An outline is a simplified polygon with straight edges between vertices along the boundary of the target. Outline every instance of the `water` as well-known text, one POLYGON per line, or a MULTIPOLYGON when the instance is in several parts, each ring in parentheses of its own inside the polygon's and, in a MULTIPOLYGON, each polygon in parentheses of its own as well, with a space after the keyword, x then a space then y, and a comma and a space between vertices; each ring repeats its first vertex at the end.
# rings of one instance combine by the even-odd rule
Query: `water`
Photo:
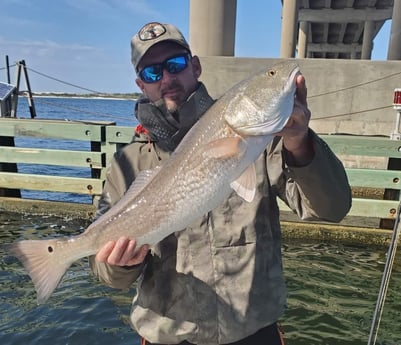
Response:
MULTIPOLYGON (((339 344, 360 345, 367 344, 370 328, 385 262, 385 249, 361 248, 324 243, 287 242, 283 246, 285 273, 289 292, 288 309, 282 320, 287 345, 334 345, 339 344)), ((60 344, 89 345, 139 345, 139 338, 130 327, 128 320, 131 300, 135 290, 123 292, 104 287, 92 277, 86 259, 74 264, 47 304, 37 307, 33 285, 24 270, 14 258, 6 256, 0 246, 0 344, 15 345, 25 344, 56 345, 60 344)), ((38 118, 78 120, 104 120, 116 121, 118 125, 135 125, 133 114, 134 102, 125 100, 40 98, 35 101, 38 118)), ((88 224, 66 218, 32 216, 1 212, 0 217, 0 245, 20 239, 42 238, 80 233, 88 224)), ((379 332, 378 344, 389 345, 401 344, 401 296, 399 288, 401 283, 399 258, 390 283, 379 332)), ((82 196, 62 193, 45 193, 44 199, 82 202, 82 196)), ((49 166, 34 167, 19 165, 20 171, 31 173, 36 169, 45 174, 58 174, 60 169, 49 166)), ((44 140, 36 144, 54 148, 66 147, 77 149, 83 146, 81 142, 66 141, 54 147, 54 141, 44 140)), ((20 99, 18 112, 20 117, 30 117, 25 99, 20 99)), ((66 168, 76 176, 90 176, 89 170, 66 168)), ((17 138, 16 146, 23 146, 30 139, 17 138)), ((35 196, 35 192, 23 191, 24 198, 35 196)))
MULTIPOLYGON (((337 345, 362 345, 367 343, 370 327, 385 261, 385 249, 363 248, 324 243, 286 241, 283 247, 285 273, 289 292, 288 309, 282 320, 287 345, 337 345)), ((139 338, 130 327, 128 321, 131 301, 135 290, 123 292, 103 286, 92 277, 86 259, 74 264, 46 305, 36 306, 35 293, 32 283, 19 263, 0 249, 0 340, 0 344, 35 344, 46 345, 67 344, 132 345, 139 344, 139 338)), ((0 244, 20 239, 43 238, 80 233, 87 224, 66 218, 29 216, 20 214, 0 213, 0 244)), ((399 291, 401 285, 400 268, 400 264, 393 273, 379 331, 379 344, 401 344, 401 297, 399 291)))
MULTIPOLYGON (((68 97, 64 98, 54 97, 35 97, 34 100, 37 118, 75 120, 79 120, 114 121, 118 125, 126 126, 135 125, 136 121, 133 114, 135 102, 134 100, 122 99, 90 98, 74 98, 68 97)), ((19 96, 18 111, 18 117, 30 118, 29 110, 26 98, 19 96)))
MULTIPOLYGON (((97 282, 90 274, 87 261, 83 260, 73 265, 66 275, 62 285, 54 294, 48 304, 37 306, 33 285, 23 269, 15 259, 8 256, 0 249, 0 307, 2 311, 0 315, 0 344, 14 345, 49 344, 72 344, 76 345, 87 344, 139 344, 138 339, 127 323, 133 291, 123 293, 119 291, 110 289, 97 282)), ((28 239, 77 234, 82 231, 82 227, 87 225, 66 218, 62 219, 53 217, 32 217, 20 214, 0 213, 0 244, 7 243, 21 238, 28 239)))
MULTIPOLYGON (((108 99, 63 98, 35 97, 34 102, 37 116, 36 119, 51 119, 98 121, 112 121, 121 126, 133 126, 137 123, 133 114, 135 102, 132 100, 108 99)), ((90 150, 90 143, 74 140, 58 140, 42 138, 15 137, 15 146, 20 147, 27 147, 76 150, 90 150)), ((65 166, 64 167, 48 165, 18 164, 18 171, 22 173, 33 174, 43 174, 57 176, 86 177, 91 177, 91 172, 89 168, 80 168, 65 166)), ((69 193, 63 193, 21 190, 22 197, 27 198, 57 201, 88 203, 92 202, 92 196, 69 193)), ((26 98, 20 96, 17 112, 19 117, 26 118, 30 118, 29 108, 26 98)))
MULTIPOLYGON (((356 344, 367 344, 368 337, 386 258, 387 249, 363 248, 324 243, 300 243, 294 242, 284 244, 284 262, 289 293, 289 309, 284 319, 291 344, 356 344)), ((401 282, 399 256, 392 276, 379 330, 378 344, 401 344, 401 296, 399 288, 401 282)))

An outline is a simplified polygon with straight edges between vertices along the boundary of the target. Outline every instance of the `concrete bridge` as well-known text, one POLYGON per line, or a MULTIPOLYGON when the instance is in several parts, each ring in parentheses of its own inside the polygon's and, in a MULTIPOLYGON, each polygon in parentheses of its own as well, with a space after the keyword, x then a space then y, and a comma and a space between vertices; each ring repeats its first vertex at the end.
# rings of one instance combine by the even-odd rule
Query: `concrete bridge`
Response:
POLYGON ((235 34, 236 0, 190 0, 190 34, 189 39, 194 53, 200 57, 203 65, 202 79, 214 97, 218 97, 234 84, 248 75, 281 59, 296 59, 307 81, 308 91, 308 100, 312 115, 311 127, 320 133, 333 134, 337 133, 390 136, 395 130, 397 113, 393 108, 394 89, 401 87, 401 0, 282 0, 281 58, 234 58, 235 34), (371 61, 370 57, 374 38, 386 20, 393 18, 388 50, 388 61, 371 61))

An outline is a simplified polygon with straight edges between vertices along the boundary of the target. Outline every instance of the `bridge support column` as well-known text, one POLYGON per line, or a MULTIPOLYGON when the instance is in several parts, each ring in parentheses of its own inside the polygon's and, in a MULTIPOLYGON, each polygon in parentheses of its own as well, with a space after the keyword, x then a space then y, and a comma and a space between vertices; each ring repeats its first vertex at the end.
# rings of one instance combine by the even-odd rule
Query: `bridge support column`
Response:
POLYGON ((298 4, 298 0, 283 0, 282 17, 281 39, 280 58, 290 58, 295 57, 296 36, 297 30, 296 31, 298 20, 298 10, 299 6, 298 4))
POLYGON ((392 22, 390 36, 389 47, 387 59, 390 60, 401 60, 401 1, 394 1, 393 9, 392 22))
POLYGON ((190 0, 190 16, 189 20, 190 26, 189 39, 193 53, 202 56, 234 56, 236 21, 236 0, 190 0))
POLYGON ((375 27, 375 22, 373 21, 366 21, 364 24, 363 41, 362 46, 361 59, 371 59, 371 55, 373 47, 373 39, 375 27))

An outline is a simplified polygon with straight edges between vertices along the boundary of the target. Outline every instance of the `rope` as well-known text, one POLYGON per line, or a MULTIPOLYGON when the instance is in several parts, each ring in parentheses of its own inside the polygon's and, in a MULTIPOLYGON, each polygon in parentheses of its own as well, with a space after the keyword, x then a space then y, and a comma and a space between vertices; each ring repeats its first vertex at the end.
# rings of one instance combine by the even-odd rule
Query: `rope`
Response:
MULTIPOLYGON (((127 120, 127 118, 121 116, 117 116, 112 114, 95 112, 62 105, 58 104, 57 105, 51 102, 47 102, 41 98, 35 97, 35 102, 43 103, 56 108, 62 108, 81 113, 93 115, 103 117, 110 119, 110 117, 116 119, 127 120)), ((96 94, 101 94, 99 95, 105 94, 98 91, 94 90, 71 83, 62 80, 51 76, 28 67, 18 62, 17 62, 10 66, 11 67, 21 66, 28 70, 39 75, 58 82, 67 85, 96 94)), ((1 67, 0 70, 4 70, 8 67, 1 67)))
MULTIPOLYGON (((393 78, 393 77, 401 75, 401 72, 397 72, 392 74, 378 78, 377 79, 364 82, 347 87, 341 89, 329 91, 322 93, 310 96, 308 96, 308 99, 324 96, 350 90, 359 87, 380 81, 387 79, 393 78)), ((392 108, 392 105, 384 105, 384 106, 368 109, 352 112, 333 115, 327 116, 318 117, 314 117, 310 120, 316 120, 329 119, 338 118, 342 117, 355 115, 363 113, 392 108)))
POLYGON ((336 90, 325 92, 323 93, 310 96, 307 97, 309 98, 313 98, 327 95, 345 91, 355 88, 373 83, 387 79, 397 76, 401 74, 401 72, 397 72, 380 78, 368 81, 358 84, 353 85, 351 86, 336 90))
POLYGON ((336 118, 340 117, 356 115, 362 113, 368 112, 385 109, 388 108, 392 108, 392 105, 387 105, 389 106, 383 106, 375 108, 367 109, 353 112, 340 114, 327 116, 321 117, 314 117, 310 119, 312 120, 318 120, 325 119, 336 118))
MULTIPOLYGON (((0 67, 0 71, 5 70, 8 68, 6 67, 0 67)), ((17 64, 16 62, 15 64, 8 66, 11 68, 15 67, 17 64)))
MULTIPOLYGON (((61 83, 67 85, 83 90, 91 92, 97 94, 102 94, 101 92, 87 88, 79 86, 80 85, 73 84, 62 80, 51 76, 33 69, 29 67, 23 66, 26 68, 30 71, 47 78, 61 83)), ((18 63, 17 63, 18 65, 20 64, 18 63)))

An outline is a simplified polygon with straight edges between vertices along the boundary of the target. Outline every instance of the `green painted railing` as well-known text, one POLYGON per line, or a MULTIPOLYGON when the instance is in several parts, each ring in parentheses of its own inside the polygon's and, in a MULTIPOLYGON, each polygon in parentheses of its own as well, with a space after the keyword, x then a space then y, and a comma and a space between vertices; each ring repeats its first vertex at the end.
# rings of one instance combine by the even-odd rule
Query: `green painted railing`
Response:
MULTIPOLYGON (((0 170, 2 163, 11 163, 48 164, 58 166, 71 166, 91 169, 91 178, 81 178, 69 176, 56 176, 0 171, 0 185, 0 189, 17 189, 58 192, 67 192, 92 195, 95 200, 101 193, 105 177, 106 168, 115 151, 132 140, 133 127, 116 126, 113 122, 91 121, 75 121, 53 120, 0 118, 0 137, 28 137, 36 139, 49 138, 56 140, 70 139, 85 142, 90 142, 89 149, 78 150, 58 149, 42 147, 22 147, 0 146, 0 170)), ((370 217, 385 219, 394 219, 400 198, 401 182, 401 142, 384 137, 377 137, 342 135, 321 135, 331 148, 341 157, 345 155, 351 159, 360 160, 364 157, 385 159, 385 167, 372 167, 368 169, 356 168, 346 168, 351 186, 360 192, 353 197, 353 204, 349 215, 353 216, 370 217), (371 190, 376 191, 372 197, 371 190)), ((285 210, 286 205, 280 204, 285 210)))
POLYGON ((369 157, 375 157, 379 159, 384 159, 386 167, 382 167, 374 169, 358 168, 346 168, 347 175, 351 186, 356 190, 366 189, 365 198, 354 196, 350 215, 357 216, 394 219, 396 215, 397 210, 400 199, 401 181, 401 141, 395 140, 391 140, 386 137, 352 136, 351 135, 321 135, 335 153, 340 156, 345 155, 352 157, 357 157, 360 161, 369 157), (379 191, 373 199, 369 190, 374 190, 379 191), (380 191, 384 192, 381 196, 380 191))
MULTIPOLYGON (((102 191, 106 167, 112 156, 121 144, 127 143, 132 139, 133 127, 117 127, 114 122, 94 121, 75 121, 31 119, 0 118, 0 139, 4 137, 23 138, 29 138, 35 147, 7 146, 0 146, 0 189, 6 190, 11 189, 17 189, 56 192, 65 192, 92 195, 95 201, 102 191), (6 163, 63 166, 85 168, 89 168, 91 177, 76 177, 65 175, 59 176, 10 172, 1 169, 1 164, 6 163), (84 143, 83 148, 79 150, 39 147, 41 139, 52 139, 57 141, 66 140, 72 140, 84 143)), ((47 142, 46 146, 50 146, 47 142)))
MULTIPOLYGON (((320 135, 327 143, 334 152, 344 161, 354 163, 352 164, 345 164, 348 178, 353 191, 352 207, 348 215, 354 217, 361 217, 376 218, 380 220, 379 227, 391 228, 394 220, 397 214, 398 205, 400 201, 401 179, 401 141, 391 140, 385 137, 347 135, 320 135), (352 165, 358 165, 365 160, 369 161, 370 168, 361 168, 349 167, 352 165)), ((285 211, 289 210, 285 204, 280 201, 279 204, 281 209, 285 211)))

